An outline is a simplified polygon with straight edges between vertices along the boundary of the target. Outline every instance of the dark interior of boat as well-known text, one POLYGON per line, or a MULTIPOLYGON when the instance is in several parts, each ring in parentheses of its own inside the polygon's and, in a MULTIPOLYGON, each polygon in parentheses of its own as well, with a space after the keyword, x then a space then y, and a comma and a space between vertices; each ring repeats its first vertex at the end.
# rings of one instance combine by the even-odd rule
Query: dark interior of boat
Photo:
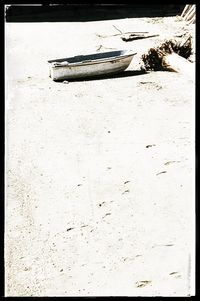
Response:
POLYGON ((106 58, 117 57, 122 56, 126 54, 126 50, 121 50, 117 51, 112 51, 100 53, 91 54, 87 55, 83 55, 66 58, 58 59, 49 60, 48 63, 58 62, 62 62, 66 61, 70 63, 74 63, 91 60, 103 59, 106 58))

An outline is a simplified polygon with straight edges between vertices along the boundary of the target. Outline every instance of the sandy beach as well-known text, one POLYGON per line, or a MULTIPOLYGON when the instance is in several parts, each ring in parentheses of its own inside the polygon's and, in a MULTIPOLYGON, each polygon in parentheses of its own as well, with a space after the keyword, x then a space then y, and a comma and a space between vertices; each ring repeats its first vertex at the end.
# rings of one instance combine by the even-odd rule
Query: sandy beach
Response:
POLYGON ((194 134, 195 120, 195 80, 185 74, 164 71, 140 73, 141 54, 158 41, 187 31, 195 36, 195 25, 190 25, 176 17, 158 18, 136 18, 90 22, 36 23, 6 23, 6 146, 5 261, 5 284, 6 296, 188 296, 194 294, 194 247, 195 223, 194 154, 195 138, 194 134), (125 73, 104 79, 82 80, 65 83, 52 81, 49 75, 47 60, 116 49, 132 49, 137 52, 125 73), (144 31, 159 34, 159 37, 127 42, 122 41, 115 26, 123 32, 144 31))

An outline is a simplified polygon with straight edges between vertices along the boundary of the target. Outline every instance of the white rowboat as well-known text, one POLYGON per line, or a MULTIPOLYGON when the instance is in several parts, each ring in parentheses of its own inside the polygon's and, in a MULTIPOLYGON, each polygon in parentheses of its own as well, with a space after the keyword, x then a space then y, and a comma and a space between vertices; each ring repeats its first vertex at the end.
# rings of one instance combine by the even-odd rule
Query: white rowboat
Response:
POLYGON ((84 55, 83 55, 66 58, 50 60, 48 61, 49 65, 49 75, 52 79, 52 80, 56 81, 81 78, 98 76, 110 74, 118 73, 125 70, 129 65, 133 57, 136 53, 130 50, 119 50, 115 51, 84 55))

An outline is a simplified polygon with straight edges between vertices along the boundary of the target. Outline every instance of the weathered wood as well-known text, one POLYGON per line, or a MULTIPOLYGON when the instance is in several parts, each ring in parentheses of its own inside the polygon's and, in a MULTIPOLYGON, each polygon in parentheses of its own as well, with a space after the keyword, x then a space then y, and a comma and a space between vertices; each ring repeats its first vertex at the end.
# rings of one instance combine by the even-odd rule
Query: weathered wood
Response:
POLYGON ((186 13, 187 13, 191 6, 192 5, 185 5, 184 9, 181 15, 181 17, 184 17, 186 13))
POLYGON ((196 15, 195 13, 191 19, 188 24, 194 24, 196 21, 196 15))
POLYGON ((195 5, 192 5, 190 9, 188 11, 184 17, 184 21, 185 19, 186 21, 190 19, 191 15, 195 12, 195 5))
POLYGON ((163 58, 162 64, 165 69, 171 71, 180 73, 188 75, 188 76, 192 76, 194 71, 193 65, 191 62, 184 58, 174 52, 173 53, 164 55, 163 58))
POLYGON ((121 37, 122 40, 127 42, 130 41, 141 39, 149 38, 159 36, 158 34, 154 35, 149 35, 139 34, 141 35, 137 34, 128 34, 130 35, 125 35, 121 37))
POLYGON ((114 24, 113 26, 114 28, 122 34, 123 34, 121 30, 119 30, 114 24))
POLYGON ((101 38, 105 38, 115 36, 117 36, 129 34, 129 35, 132 34, 146 34, 149 32, 127 32, 123 33, 109 35, 103 35, 97 34, 95 35, 101 38))
POLYGON ((195 19, 196 14, 196 10, 192 11, 194 12, 191 12, 187 19, 187 21, 192 21, 190 20, 195 19))

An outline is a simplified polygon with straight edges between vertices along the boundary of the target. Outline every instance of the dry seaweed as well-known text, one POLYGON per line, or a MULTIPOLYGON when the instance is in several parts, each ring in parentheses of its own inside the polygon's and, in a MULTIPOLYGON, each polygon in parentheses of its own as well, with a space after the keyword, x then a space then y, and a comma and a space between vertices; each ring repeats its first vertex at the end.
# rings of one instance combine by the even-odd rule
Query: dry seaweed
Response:
POLYGON ((172 40, 167 40, 165 41, 160 45, 156 47, 152 48, 149 49, 147 53, 142 55, 142 60, 144 64, 145 69, 148 70, 160 71, 164 70, 169 69, 165 64, 165 59, 164 61, 165 56, 173 53, 173 52, 187 59, 189 58, 192 52, 191 37, 190 35, 186 40, 182 41, 172 40))

